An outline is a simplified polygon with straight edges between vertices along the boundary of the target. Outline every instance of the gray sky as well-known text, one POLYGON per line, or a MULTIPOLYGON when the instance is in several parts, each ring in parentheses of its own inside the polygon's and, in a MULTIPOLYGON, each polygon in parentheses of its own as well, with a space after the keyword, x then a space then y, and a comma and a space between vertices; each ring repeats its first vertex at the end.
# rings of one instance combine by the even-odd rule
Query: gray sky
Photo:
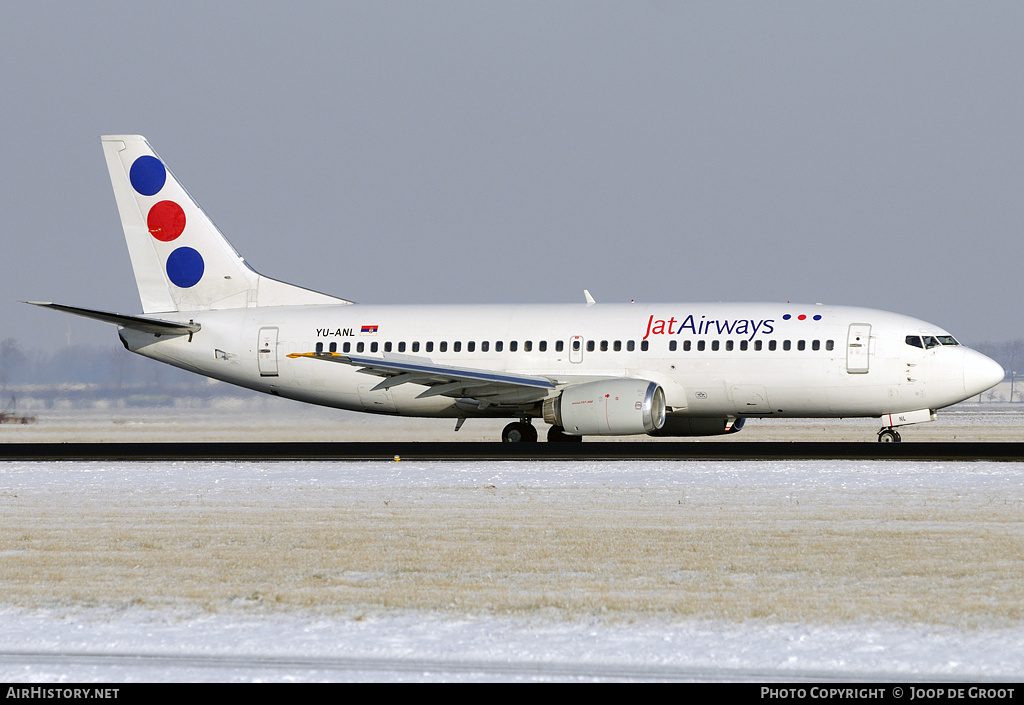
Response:
POLYGON ((457 2, 195 3, 49 3, 14 1, 0 8, 0 205, 4 217, 0 274, 0 338, 15 336, 25 347, 65 345, 69 328, 75 343, 117 343, 113 327, 24 306, 22 299, 40 299, 131 313, 141 309, 97 136, 107 133, 143 133, 250 264, 261 273, 364 303, 446 302, 576 302, 587 287, 600 302, 762 300, 843 303, 900 311, 942 325, 968 343, 1024 337, 1020 281, 1024 244, 1024 3, 1004 2, 457 2))

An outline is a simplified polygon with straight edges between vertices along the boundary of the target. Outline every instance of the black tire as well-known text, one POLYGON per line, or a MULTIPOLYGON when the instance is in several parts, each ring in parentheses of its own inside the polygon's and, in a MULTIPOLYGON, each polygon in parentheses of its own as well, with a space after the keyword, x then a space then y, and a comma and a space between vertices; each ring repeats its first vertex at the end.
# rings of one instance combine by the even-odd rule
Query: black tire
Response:
POLYGON ((897 443, 901 442, 901 437, 899 433, 893 429, 889 428, 880 431, 878 435, 878 441, 884 443, 897 443))
POLYGON ((514 422, 507 425, 502 432, 502 442, 509 443, 528 442, 535 442, 539 439, 537 431, 530 423, 514 422))

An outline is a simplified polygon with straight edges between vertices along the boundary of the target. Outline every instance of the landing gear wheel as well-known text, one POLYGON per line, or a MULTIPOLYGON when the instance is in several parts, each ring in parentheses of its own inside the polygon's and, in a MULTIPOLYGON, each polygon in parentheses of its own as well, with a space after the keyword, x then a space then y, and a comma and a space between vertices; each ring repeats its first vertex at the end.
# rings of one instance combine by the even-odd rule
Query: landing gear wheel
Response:
POLYGON ((891 428, 884 428, 878 432, 878 441, 884 443, 898 443, 902 441, 900 434, 895 430, 891 428))
POLYGON ((502 442, 508 443, 531 442, 535 442, 539 439, 537 431, 531 424, 524 422, 514 422, 507 425, 502 432, 502 442))
POLYGON ((547 435, 547 442, 582 442, 582 436, 575 436, 564 433, 564 429, 561 427, 553 424, 549 429, 547 435))

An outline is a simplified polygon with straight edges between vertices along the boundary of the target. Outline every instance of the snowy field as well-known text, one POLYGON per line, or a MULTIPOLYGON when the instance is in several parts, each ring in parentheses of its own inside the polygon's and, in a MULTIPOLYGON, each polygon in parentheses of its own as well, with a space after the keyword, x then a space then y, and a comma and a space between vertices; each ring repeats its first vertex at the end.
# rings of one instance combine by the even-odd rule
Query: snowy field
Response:
POLYGON ((322 462, 34 463, 0 462, 0 680, 11 682, 412 680, 762 680, 1020 681, 1024 672, 1024 463, 770 462, 322 462))

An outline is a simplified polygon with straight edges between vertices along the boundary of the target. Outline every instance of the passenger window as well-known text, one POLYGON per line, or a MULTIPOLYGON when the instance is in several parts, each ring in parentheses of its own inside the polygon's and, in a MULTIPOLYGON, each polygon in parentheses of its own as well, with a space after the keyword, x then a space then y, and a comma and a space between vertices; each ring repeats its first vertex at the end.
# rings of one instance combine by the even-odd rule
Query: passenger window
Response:
POLYGON ((461 341, 455 341, 453 344, 453 352, 457 353, 461 352, 461 348, 462 346, 461 341))
POLYGON ((417 341, 413 341, 411 351, 415 353, 419 351, 420 347, 420 343, 417 341))
POLYGON ((398 352, 400 353, 404 353, 406 349, 406 342, 402 341, 398 343, 398 352))
POLYGON ((338 352, 337 351, 337 344, 336 342, 332 342, 329 346, 329 352, 334 353, 338 352))
POLYGON ((771 351, 775 351, 777 348, 777 341, 775 340, 770 340, 768 344, 768 350, 771 351))
POLYGON ((315 350, 316 353, 323 353, 324 349, 323 343, 319 341, 316 345, 315 350))
POLYGON ((645 352, 649 350, 649 341, 645 340, 641 342, 641 346, 640 347, 641 351, 645 352))
POLYGON ((702 340, 698 340, 700 341, 697 341, 697 350, 700 351, 704 351, 706 346, 706 341, 702 340))
POLYGON ((576 339, 572 341, 572 345, 573 351, 579 351, 581 347, 581 345, 580 340, 576 339))
POLYGON ((691 342, 690 340, 686 340, 683 344, 683 351, 687 352, 691 351, 691 342))
POLYGON ((447 349, 448 345, 447 341, 441 341, 439 344, 439 352, 443 353, 447 352, 447 349))
POLYGON ((621 351, 622 347, 621 341, 617 340, 614 343, 613 348, 615 352, 617 352, 621 351))
POLYGON ((799 340, 797 343, 797 349, 800 351, 804 351, 806 348, 806 342, 803 340, 799 340))
POLYGON ((725 350, 728 351, 733 351, 734 347, 734 342, 731 340, 727 340, 725 344, 725 350))
POLYGON ((392 343, 389 341, 384 343, 384 352, 392 352, 392 343))
POLYGON ((831 351, 834 350, 834 341, 832 340, 827 340, 826 342, 826 346, 825 346, 827 351, 831 351))
POLYGON ((711 350, 714 351, 718 351, 720 347, 720 341, 716 340, 713 340, 711 344, 711 350))
POLYGON ((595 344, 593 340, 589 340, 588 342, 587 340, 587 351, 589 352, 593 352, 595 348, 595 344))
POLYGON ((669 351, 676 351, 677 347, 677 341, 673 340, 669 342, 669 351))
POLYGON ((789 340, 784 340, 783 343, 783 350, 787 351, 791 350, 791 341, 789 340))
POLYGON ((466 349, 468 353, 473 353, 475 350, 475 341, 468 341, 466 345, 466 349))
POLYGON ((608 341, 604 340, 600 342, 600 350, 603 352, 607 352, 609 348, 609 346, 608 341))
POLYGON ((532 350, 532 341, 528 340, 524 342, 524 352, 531 352, 532 350))
POLYGON ((627 342, 627 351, 631 352, 635 351, 635 341, 631 340, 630 340, 628 341, 627 342))
POLYGON ((481 344, 481 352, 488 352, 489 350, 489 341, 482 341, 481 344))
POLYGON ((429 353, 433 352, 434 344, 432 341, 427 341, 425 345, 425 352, 429 353))
POLYGON ((373 341, 370 345, 370 352, 374 353, 378 352, 378 343, 373 341))
POLYGON ((747 340, 741 340, 740 343, 740 350, 743 351, 747 351, 749 346, 749 341, 747 340))
POLYGON ((816 351, 820 350, 821 346, 820 344, 820 340, 816 340, 812 341, 812 350, 816 351))
POLYGON ((356 346, 356 350, 359 354, 360 353, 364 352, 364 343, 362 342, 358 342, 356 346))
POLYGON ((351 352, 351 343, 346 341, 343 345, 343 353, 347 353, 351 352))

